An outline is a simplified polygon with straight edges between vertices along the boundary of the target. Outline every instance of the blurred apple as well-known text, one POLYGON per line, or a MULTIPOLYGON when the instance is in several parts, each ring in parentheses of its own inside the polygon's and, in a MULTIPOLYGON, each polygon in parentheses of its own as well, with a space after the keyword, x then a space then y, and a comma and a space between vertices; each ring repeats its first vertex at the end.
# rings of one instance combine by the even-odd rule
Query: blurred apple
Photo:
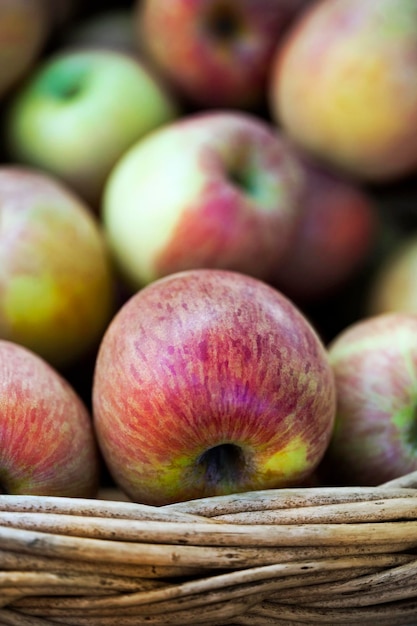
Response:
POLYGON ((11 342, 0 340, 0 494, 22 494, 76 497, 93 497, 97 494, 99 474, 99 456, 91 419, 85 406, 74 390, 63 377, 40 357, 26 348, 11 342))
POLYGON ((67 183, 95 209, 99 206, 103 186, 111 169, 127 148, 150 131, 177 116, 176 106, 168 93, 140 62, 131 56, 115 50, 96 49, 76 50, 60 51, 45 59, 11 101, 6 123, 6 131, 10 158, 24 164, 35 166, 55 175, 67 183))
POLYGON ((236 111, 209 111, 187 116, 158 130, 134 145, 118 162, 110 175, 105 188, 102 215, 105 232, 114 257, 126 281, 135 289, 155 279, 180 270, 202 267, 213 267, 236 270, 262 278, 268 275, 288 246, 300 211, 299 194, 302 184, 302 169, 285 142, 272 127, 257 117, 236 111))
POLYGON ((201 269, 177 273, 154 282, 132 296, 114 317, 103 338, 96 362, 93 387, 93 419, 100 448, 115 482, 134 500, 157 505, 199 497, 298 484, 310 478, 323 455, 331 435, 335 410, 334 380, 325 349, 312 326, 292 303, 269 285, 244 274, 219 270, 201 269))
POLYGON ((307 303, 327 297, 339 289, 363 267, 373 251, 379 234, 379 219, 378 212, 370 195, 357 184, 303 157, 302 161, 306 171, 306 183, 301 217, 290 247, 271 278, 271 282, 291 298, 298 302, 307 303))
POLYGON ((366 314, 373 315, 391 312, 398 312, 417 313, 417 235, 409 234, 398 240, 389 252, 379 262, 368 284, 366 303, 366 314))
POLYGON ((0 0, 0 98, 4 97, 26 76, 40 56, 50 32, 50 24, 48 14, 43 0, 0 0))
POLYGON ((323 463, 322 475, 332 482, 350 485, 377 485, 408 473, 417 470, 417 436, 416 413, 417 383, 417 318, 416 314, 388 313, 361 320, 349 326, 340 333, 328 347, 329 357, 335 376, 338 405, 334 432, 323 463))
POLYGON ((46 174, 16 166, 4 165, 0 170, 0 221, 1 227, 0 254, 0 337, 23 345, 39 354, 55 366, 65 367, 96 346, 113 312, 114 291, 112 266, 100 225, 90 209, 64 186, 46 174))
POLYGON ((277 51, 272 66, 270 80, 271 115, 300 145, 320 158, 362 179, 380 183, 395 179, 417 171, 417 1, 411 0, 319 0, 303 13, 289 32, 285 42, 277 51))
POLYGON ((202 106, 253 108, 264 102, 268 74, 272 57, 284 31, 294 17, 310 0, 169 0, 138 0, 136 6, 137 36, 152 63, 180 94, 193 103, 202 106))

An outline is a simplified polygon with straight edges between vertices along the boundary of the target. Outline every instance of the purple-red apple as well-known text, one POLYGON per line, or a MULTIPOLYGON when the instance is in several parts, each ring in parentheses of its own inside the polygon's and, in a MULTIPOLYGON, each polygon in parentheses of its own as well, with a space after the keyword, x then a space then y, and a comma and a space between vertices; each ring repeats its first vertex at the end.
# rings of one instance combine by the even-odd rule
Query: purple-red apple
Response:
POLYGON ((33 166, 53 174, 65 182, 94 208, 99 206, 103 187, 110 170, 127 149, 150 131, 177 117, 177 107, 167 90, 140 61, 132 56, 113 49, 63 49, 43 60, 11 100, 7 114, 7 142, 9 159, 33 166))
POLYGON ((303 13, 291 28, 284 43, 276 52, 271 68, 269 85, 271 114, 298 144, 318 157, 362 179, 381 183, 417 171, 417 4, 415 0, 319 0, 303 13))
POLYGON ((301 216, 291 245, 271 277, 271 282, 291 298, 298 302, 306 303, 326 297, 341 287, 361 269, 370 257, 378 237, 378 213, 369 194, 357 184, 304 158, 303 162, 306 170, 306 182, 301 216))
POLYGON ((0 0, 0 99, 6 95, 26 76, 40 56, 50 33, 50 23, 44 0, 0 0))
POLYGON ((307 4, 310 0, 169 0, 136 0, 137 39, 153 65, 178 93, 194 104, 205 107, 222 107, 253 108, 264 102, 271 60, 284 32, 297 13, 307 4))
POLYGON ((300 210, 300 195, 303 184, 303 171, 286 142, 273 127, 259 117, 241 112, 220 110, 193 114, 166 125, 135 144, 119 161, 113 169, 106 184, 103 196, 102 216, 105 232, 114 257, 127 282, 137 288, 167 274, 187 269, 206 267, 236 270, 261 278, 269 275, 290 243, 300 210))
POLYGON ((368 284, 367 289, 365 308, 368 315, 374 315, 391 312, 417 313, 417 237, 412 234, 400 238, 379 262, 368 284))
POLYGON ((329 359, 334 372, 337 396, 337 408, 334 432, 323 465, 330 481, 348 485, 377 485, 417 469, 417 424, 416 420, 417 394, 417 315, 393 312, 365 318, 345 328, 328 346, 329 359))
POLYGON ((0 169, 0 337, 23 345, 39 354, 56 367, 63 367, 73 363, 98 345, 103 332, 114 312, 114 280, 112 263, 100 223, 89 207, 60 182, 46 174, 19 166, 3 165, 0 169))
POLYGON ((93 416, 96 435, 107 466, 117 484, 134 500, 158 505, 192 498, 299 484, 310 477, 325 452, 332 431, 335 409, 335 386, 326 351, 318 335, 305 316, 282 294, 266 283, 240 273, 222 270, 198 269, 178 273, 156 281, 136 293, 119 309, 105 333, 97 356, 93 385, 93 416))
POLYGON ((93 497, 97 494, 100 466, 99 455, 91 418, 84 403, 65 379, 43 359, 31 351, 15 343, 0 340, 0 493, 77 497, 93 497))

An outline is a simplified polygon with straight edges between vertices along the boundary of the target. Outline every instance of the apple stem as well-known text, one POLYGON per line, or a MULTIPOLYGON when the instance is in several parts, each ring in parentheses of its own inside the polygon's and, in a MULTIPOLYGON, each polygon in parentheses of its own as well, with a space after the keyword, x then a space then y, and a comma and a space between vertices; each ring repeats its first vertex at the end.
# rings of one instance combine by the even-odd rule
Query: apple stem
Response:
POLYGON ((197 463, 204 471, 206 484, 214 485, 227 483, 233 485, 240 481, 245 465, 245 457, 241 448, 235 444, 225 443, 210 448, 203 453, 198 459, 197 463))

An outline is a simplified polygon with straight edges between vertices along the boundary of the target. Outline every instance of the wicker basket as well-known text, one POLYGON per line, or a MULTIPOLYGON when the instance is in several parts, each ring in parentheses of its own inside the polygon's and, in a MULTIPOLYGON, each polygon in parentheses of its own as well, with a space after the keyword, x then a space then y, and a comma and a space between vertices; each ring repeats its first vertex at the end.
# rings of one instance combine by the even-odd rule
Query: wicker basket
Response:
POLYGON ((1 625, 36 626, 67 624, 74 626, 115 626, 211 624, 291 625, 304 624, 374 624, 391 626, 417 623, 417 472, 375 488, 308 488, 275 490, 203 499, 159 508, 106 499, 90 500, 29 496, 0 496, 1 625))

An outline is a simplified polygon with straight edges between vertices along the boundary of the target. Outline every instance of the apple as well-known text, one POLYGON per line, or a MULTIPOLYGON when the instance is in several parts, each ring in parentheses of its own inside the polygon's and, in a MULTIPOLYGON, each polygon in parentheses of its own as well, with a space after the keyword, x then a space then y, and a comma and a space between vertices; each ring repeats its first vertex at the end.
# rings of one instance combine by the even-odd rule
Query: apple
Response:
POLYGON ((197 269, 177 273, 156 281, 137 292, 119 309, 106 331, 99 349, 94 373, 92 397, 94 426, 100 449, 116 484, 133 500, 156 505, 201 497, 298 484, 308 479, 323 456, 331 435, 335 410, 335 386, 326 351, 317 333, 304 315, 283 295, 268 284, 244 274, 223 270, 197 269))
POLYGON ((417 3, 413 0, 320 0, 302 13, 287 34, 285 41, 276 52, 271 67, 268 89, 271 115, 299 145, 317 157, 362 180, 381 183, 400 178, 417 171, 417 76, 417 3))
POLYGON ((43 0, 0 0, 0 98, 4 98, 32 69, 44 49, 50 32, 50 28, 48 14, 43 0))
POLYGON ((365 318, 351 324, 335 337, 328 347, 329 358, 334 372, 337 395, 337 411, 334 431, 323 464, 323 477, 327 473, 331 480, 346 485, 378 485, 417 469, 417 433, 416 410, 417 386, 417 315, 408 313, 392 312, 365 318))
POLYGON ((370 316, 391 312, 398 312, 417 313, 417 235, 409 234, 401 236, 384 257, 380 259, 368 283, 365 306, 365 312, 370 316))
POLYGON ((182 0, 137 0, 135 14, 137 38, 154 67, 166 78, 179 94, 188 101, 200 107, 227 107, 253 109, 264 103, 267 81, 271 60, 284 32, 296 15, 310 0, 182 0))
POLYGON ((26 348, 12 342, 0 340, 0 404, 2 408, 0 414, 0 493, 46 496, 93 497, 97 494, 100 465, 99 455, 91 418, 86 407, 72 387, 58 372, 39 356, 26 348))
POLYGON ((26 346, 56 367, 65 368, 96 347, 114 311, 114 275, 112 263, 100 223, 89 207, 59 181, 42 172, 16 165, 3 165, 0 169, 0 217, 1 229, 0 250, 0 338, 26 346))
POLYGON ((271 282, 297 303, 304 304, 324 299, 343 287, 349 280, 363 268, 373 252, 379 235, 379 214, 373 199, 359 184, 302 156, 306 174, 305 192, 301 216, 291 245, 271 277, 271 282))
POLYGON ((125 281, 135 289, 165 275, 187 269, 214 267, 239 271, 261 278, 268 275, 288 246, 300 212, 300 195, 303 183, 302 169, 285 141, 271 125, 254 115, 237 111, 211 110, 187 115, 157 130, 138 142, 124 154, 113 169, 105 185, 101 215, 106 236, 114 258, 125 281))
POLYGON ((11 100, 8 110, 6 128, 8 152, 10 160, 33 166, 53 174, 65 182, 94 208, 99 206, 104 183, 111 169, 127 148, 147 133, 177 116, 176 105, 168 92, 138 60, 120 51, 99 48, 78 50, 70 49, 56 52, 45 59, 11 100))

